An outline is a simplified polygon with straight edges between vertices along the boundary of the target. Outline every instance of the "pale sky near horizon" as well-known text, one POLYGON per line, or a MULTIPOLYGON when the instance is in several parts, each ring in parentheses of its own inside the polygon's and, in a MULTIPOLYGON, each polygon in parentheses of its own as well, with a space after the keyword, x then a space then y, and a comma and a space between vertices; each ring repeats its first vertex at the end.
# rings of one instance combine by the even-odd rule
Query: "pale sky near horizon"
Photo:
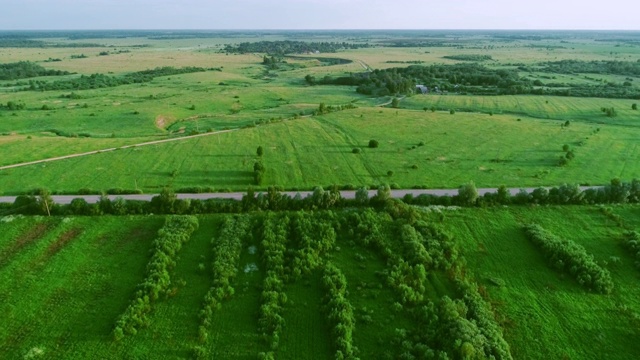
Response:
POLYGON ((248 0, 0 0, 0 30, 112 29, 551 29, 640 30, 637 14, 640 10, 640 3, 636 0, 611 0, 605 1, 579 0, 474 0, 248 0))

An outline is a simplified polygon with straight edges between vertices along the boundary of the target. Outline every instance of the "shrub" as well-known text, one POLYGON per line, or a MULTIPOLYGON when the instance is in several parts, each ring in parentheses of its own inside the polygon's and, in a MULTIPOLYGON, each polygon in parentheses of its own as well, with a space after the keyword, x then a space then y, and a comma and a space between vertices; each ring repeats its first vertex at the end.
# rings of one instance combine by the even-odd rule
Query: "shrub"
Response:
POLYGON ((368 147, 371 148, 377 148, 379 146, 379 142, 377 140, 371 139, 368 144, 368 147))
POLYGON ((357 154, 359 154, 361 151, 361 149, 356 147, 357 148, 353 148, 352 151, 352 153, 357 154))
POLYGON ((452 116, 453 115, 457 112, 453 109, 450 109, 449 112, 452 116))
POLYGON ((633 111, 634 110, 637 110, 637 104, 635 103, 633 103, 631 107, 633 111))

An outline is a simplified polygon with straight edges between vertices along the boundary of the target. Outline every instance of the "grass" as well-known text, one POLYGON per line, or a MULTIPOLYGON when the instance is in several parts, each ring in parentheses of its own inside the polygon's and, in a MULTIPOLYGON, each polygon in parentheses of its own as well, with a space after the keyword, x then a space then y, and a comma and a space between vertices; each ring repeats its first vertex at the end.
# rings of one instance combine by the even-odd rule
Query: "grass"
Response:
MULTIPOLYGON (((620 341, 638 335, 637 327, 640 308, 637 290, 637 272, 631 259, 617 242, 621 232, 594 207, 551 207, 547 208, 522 208, 483 210, 466 210, 447 214, 446 224, 453 232, 465 251, 468 266, 474 277, 486 286, 487 290, 503 319, 507 340, 510 344, 515 358, 543 359, 548 358, 574 358, 579 359, 598 358, 623 359, 639 350, 635 342, 620 341), (621 263, 609 265, 616 288, 611 296, 603 296, 586 292, 570 276, 564 276, 550 268, 538 249, 526 239, 520 224, 535 222, 557 235, 574 241, 585 247, 600 264, 614 256, 622 259, 621 263), (494 286, 490 278, 502 279, 506 286, 494 286)), ((637 213, 637 208, 631 207, 623 211, 637 213)))
MULTIPOLYGON (((184 247, 171 276, 173 280, 170 296, 159 301, 151 314, 149 326, 119 342, 113 342, 111 335, 115 320, 127 304, 144 273, 151 242, 164 219, 157 216, 46 218, 20 217, 0 222, 0 309, 5 315, 0 334, 0 349, 7 357, 20 358, 37 347, 48 357, 61 358, 93 357, 97 354, 106 359, 129 357, 181 358, 190 357, 197 338, 201 302, 210 285, 209 271, 211 238, 215 239, 222 216, 216 215, 199 216, 200 227, 184 247)), ((466 260, 464 273, 479 283, 486 298, 491 301, 515 358, 542 359, 565 357, 579 359, 597 358, 624 359, 640 350, 636 343, 623 340, 638 336, 640 305, 637 283, 638 271, 620 243, 622 229, 594 206, 565 206, 561 207, 505 207, 501 208, 444 210, 443 227, 453 235, 466 260), (551 269, 540 251, 526 239, 520 224, 534 222, 559 236, 579 243, 612 273, 616 288, 611 295, 600 295, 586 291, 571 278, 551 269), (613 256, 621 259, 619 263, 611 262, 613 256)), ((393 357, 400 345, 393 342, 395 329, 418 330, 417 325, 409 310, 395 307, 398 296, 378 273, 389 268, 376 251, 356 245, 347 234, 340 232, 336 249, 326 256, 346 275, 349 299, 357 316, 353 342, 360 350, 360 357, 393 357)), ((209 353, 222 358, 252 359, 267 348, 259 335, 258 316, 264 274, 260 257, 247 249, 261 240, 256 238, 245 243, 239 265, 239 275, 234 281, 235 294, 215 312, 209 338, 209 353), (243 271, 248 264, 258 264, 258 271, 243 271)), ((288 299, 282 314, 285 322, 276 356, 285 359, 328 358, 333 352, 330 330, 324 314, 321 272, 317 270, 294 282, 287 282, 284 289, 288 299)), ((445 295, 456 297, 456 292, 446 276, 432 272, 426 291, 433 302, 445 295)), ((631 227, 637 226, 638 207, 626 205, 612 209, 631 227)))
POLYGON ((266 151, 262 161, 267 169, 264 185, 277 185, 289 188, 311 188, 318 185, 351 184, 356 186, 395 183, 404 188, 420 185, 435 188, 455 188, 471 179, 480 187, 496 187, 502 184, 513 187, 555 185, 563 183, 606 184, 613 178, 631 179, 638 176, 638 148, 630 143, 636 136, 638 129, 632 126, 593 124, 574 120, 569 127, 562 127, 563 121, 538 119, 522 116, 520 122, 512 115, 469 113, 457 113, 385 109, 359 108, 316 117, 293 120, 222 134, 157 145, 126 149, 84 157, 0 171, 0 189, 7 194, 43 187, 56 191, 76 191, 82 188, 102 189, 139 187, 146 192, 154 192, 163 187, 211 186, 217 189, 231 189, 243 191, 253 184, 252 171, 257 146, 262 145, 266 151), (556 166, 564 144, 568 144, 577 156, 567 167, 556 166), (367 147, 369 139, 379 140, 380 148, 372 149, 367 147), (351 152, 355 146, 363 149, 359 155, 351 152), (599 164, 596 170, 591 165, 595 160, 599 164))

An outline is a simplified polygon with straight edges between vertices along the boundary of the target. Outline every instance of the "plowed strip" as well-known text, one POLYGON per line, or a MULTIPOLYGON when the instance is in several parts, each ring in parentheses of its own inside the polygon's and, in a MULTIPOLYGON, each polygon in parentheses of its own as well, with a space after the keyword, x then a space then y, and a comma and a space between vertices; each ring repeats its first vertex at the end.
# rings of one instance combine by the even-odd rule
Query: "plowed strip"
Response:
POLYGON ((45 223, 38 223, 24 232, 18 237, 14 243, 0 253, 0 268, 1 268, 7 265, 13 257, 17 255, 20 251, 32 244, 37 240, 44 236, 48 229, 49 225, 45 223))

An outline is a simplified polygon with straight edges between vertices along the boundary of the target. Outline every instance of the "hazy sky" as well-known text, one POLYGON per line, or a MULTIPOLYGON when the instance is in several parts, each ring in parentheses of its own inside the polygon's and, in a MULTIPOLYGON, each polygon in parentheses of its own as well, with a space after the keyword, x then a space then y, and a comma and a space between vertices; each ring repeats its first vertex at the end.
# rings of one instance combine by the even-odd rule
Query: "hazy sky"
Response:
POLYGON ((0 29, 6 30, 17 29, 603 29, 640 30, 638 15, 640 5, 637 0, 612 0, 604 1, 582 0, 404 0, 0 0, 0 29))

